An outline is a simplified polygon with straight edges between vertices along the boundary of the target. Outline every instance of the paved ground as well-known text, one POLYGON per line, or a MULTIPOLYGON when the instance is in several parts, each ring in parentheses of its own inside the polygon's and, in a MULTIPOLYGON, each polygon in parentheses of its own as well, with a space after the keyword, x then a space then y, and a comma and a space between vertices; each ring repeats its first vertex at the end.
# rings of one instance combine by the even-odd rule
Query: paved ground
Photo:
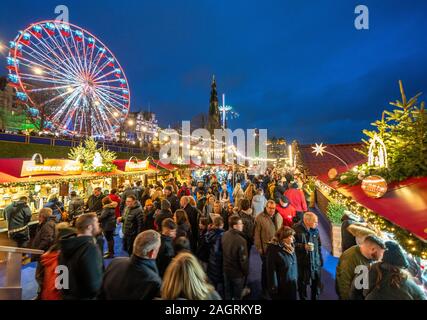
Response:
MULTIPOLYGON (((330 254, 331 250, 331 243, 326 221, 323 220, 321 215, 319 215, 319 227, 323 248, 324 266, 322 272, 322 280, 324 287, 320 297, 321 300, 336 300, 337 298, 334 287, 335 275, 335 270, 338 259, 334 257, 330 254)), ((251 289, 251 294, 248 299, 257 299, 260 297, 261 289, 261 260, 255 249, 252 247, 250 259, 250 273, 248 279, 248 285, 251 289)), ((22 272, 23 299, 28 300, 33 299, 37 293, 37 284, 34 277, 35 271, 35 263, 32 263, 23 267, 22 272)), ((121 248, 121 239, 116 236, 116 245, 115 243, 116 256, 128 256, 121 248)), ((112 260, 106 260, 105 262, 106 266, 112 260)))

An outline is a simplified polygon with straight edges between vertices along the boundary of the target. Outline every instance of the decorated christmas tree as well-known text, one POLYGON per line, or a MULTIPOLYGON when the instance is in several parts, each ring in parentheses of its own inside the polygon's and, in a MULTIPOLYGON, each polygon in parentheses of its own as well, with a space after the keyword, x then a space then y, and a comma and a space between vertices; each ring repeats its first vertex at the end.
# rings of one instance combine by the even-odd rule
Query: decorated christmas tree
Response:
POLYGON ((355 150, 368 157, 368 163, 360 166, 343 174, 339 178, 341 183, 348 184, 356 184, 367 175, 379 175, 385 178, 388 182, 401 181, 411 177, 427 176, 427 116, 424 102, 418 103, 419 93, 408 100, 405 93, 402 82, 399 81, 401 96, 401 100, 389 103, 396 108, 391 111, 385 110, 382 115, 382 119, 371 124, 376 128, 373 130, 363 130, 363 133, 370 139, 363 139, 364 145, 363 149, 355 150))
POLYGON ((81 142, 79 146, 72 148, 69 154, 69 159, 82 162, 84 171, 93 172, 109 172, 113 171, 117 167, 112 163, 116 158, 115 153, 106 149, 97 147, 97 142, 92 138, 88 138, 82 144, 81 142))

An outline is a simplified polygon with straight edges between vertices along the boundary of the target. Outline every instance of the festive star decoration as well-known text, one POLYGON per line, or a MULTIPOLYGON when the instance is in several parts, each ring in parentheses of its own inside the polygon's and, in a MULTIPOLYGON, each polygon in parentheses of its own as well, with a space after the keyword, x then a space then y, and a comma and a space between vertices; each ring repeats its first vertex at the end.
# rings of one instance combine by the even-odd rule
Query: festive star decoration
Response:
POLYGON ((320 154, 322 157, 324 152, 325 152, 326 146, 323 146, 323 143, 317 144, 316 142, 315 147, 312 147, 313 151, 311 152, 316 154, 317 157, 320 154))

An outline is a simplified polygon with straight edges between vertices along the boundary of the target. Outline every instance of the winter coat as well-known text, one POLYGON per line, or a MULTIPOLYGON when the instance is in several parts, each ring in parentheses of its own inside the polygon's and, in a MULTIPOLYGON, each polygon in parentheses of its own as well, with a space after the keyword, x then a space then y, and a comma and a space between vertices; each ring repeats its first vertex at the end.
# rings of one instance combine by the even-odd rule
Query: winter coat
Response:
POLYGON ((203 212, 207 199, 204 196, 199 199, 197 199, 196 206, 197 209, 201 212, 203 212))
POLYGON ((235 229, 230 229, 223 234, 222 238, 223 260, 223 271, 225 275, 229 278, 233 279, 240 278, 245 278, 248 274, 249 264, 247 247, 247 243, 243 234, 235 229))
POLYGON ((117 218, 121 216, 120 206, 121 204, 121 199, 118 195, 114 194, 110 194, 108 197, 112 200, 110 201, 116 202, 118 204, 115 208, 115 217, 117 218))
POLYGON ((187 204, 187 205, 184 209, 186 212, 191 226, 192 234, 192 240, 191 247, 194 253, 197 249, 197 242, 199 230, 198 226, 200 213, 198 209, 194 207, 189 204, 187 204))
POLYGON ((62 289, 62 295, 64 300, 77 300, 94 299, 100 288, 102 283, 103 261, 101 253, 94 237, 88 236, 80 236, 62 240, 60 241, 61 251, 59 258, 59 264, 67 267, 69 274, 69 289, 62 289))
POLYGON ((206 235, 206 243, 208 248, 209 256, 208 261, 207 274, 212 283, 216 284, 223 283, 223 261, 222 238, 224 231, 223 229, 211 229, 206 235))
POLYGON ((263 212, 267 201, 264 195, 259 195, 257 194, 253 197, 252 202, 252 209, 255 216, 263 212))
POLYGON ((270 295, 273 300, 297 300, 297 288, 298 276, 297 261, 295 253, 289 253, 284 250, 282 245, 276 242, 272 242, 267 246, 266 255, 266 264, 267 286, 270 295))
POLYGON ((291 227, 293 224, 293 219, 296 215, 296 211, 294 207, 290 204, 289 203, 287 207, 282 207, 279 202, 279 204, 276 205, 276 211, 282 216, 283 220, 283 225, 291 227))
POLYGON ((94 195, 92 195, 88 198, 86 206, 89 212, 96 212, 97 214, 101 212, 103 207, 102 202, 103 195, 101 193, 101 195, 97 197, 94 195))
POLYGON ((56 284, 56 279, 58 275, 55 272, 56 267, 57 269, 60 252, 61 251, 55 250, 53 251, 49 251, 45 253, 40 257, 40 261, 41 267, 38 267, 36 277, 39 283, 40 287, 40 291, 39 296, 41 300, 62 300, 62 296, 61 291, 57 289, 56 284))
POLYGON ((286 190, 284 194, 289 200, 290 204, 295 208, 297 212, 307 212, 307 205, 304 194, 302 190, 296 189, 291 188, 291 189, 286 190))
POLYGON ((118 203, 114 202, 113 203, 105 205, 104 206, 98 220, 99 220, 101 227, 102 231, 105 232, 111 232, 115 230, 116 226, 116 211, 115 211, 118 205, 118 203))
POLYGON ((104 275, 102 287, 98 296, 98 299, 103 300, 151 300, 160 296, 160 290, 162 281, 159 275, 155 260, 141 258, 134 255, 130 257, 122 257, 113 259, 107 268, 104 275))
POLYGON ((162 230, 162 221, 168 218, 173 218, 173 215, 171 211, 169 210, 161 210, 156 214, 155 215, 155 223, 157 227, 157 229, 160 233, 162 230))
POLYGON ((252 209, 248 209, 247 211, 240 210, 239 215, 241 217, 243 224, 243 233, 248 243, 248 245, 252 245, 253 244, 254 232, 255 221, 254 217, 252 213, 252 209))
POLYGON ((157 257, 156 262, 160 277, 164 277, 163 276, 169 264, 175 255, 173 244, 173 238, 163 235, 161 235, 161 244, 157 257))
POLYGON ((133 243, 133 239, 142 231, 143 225, 143 215, 142 208, 139 202, 136 202, 136 205, 128 210, 128 208, 125 209, 123 217, 124 218, 123 229, 122 231, 125 237, 130 241, 129 244, 133 243))
POLYGON ((362 254, 358 245, 356 245, 343 252, 339 259, 338 264, 336 268, 336 290, 338 295, 340 299, 345 300, 350 299, 351 291, 352 286, 355 275, 355 271, 356 267, 361 265, 368 266, 370 265, 372 261, 364 256, 362 254))
POLYGON ((56 237, 56 233, 55 226, 56 228, 55 217, 51 215, 48 219, 48 220, 37 226, 37 231, 32 243, 32 247, 35 249, 46 251, 53 245, 56 237))
POLYGON ((18 201, 14 202, 5 208, 4 216, 8 223, 8 231, 16 230, 23 228, 25 229, 12 233, 11 238, 16 236, 24 238, 29 239, 29 233, 28 224, 31 220, 32 214, 31 210, 26 202, 18 201))
POLYGON ((245 199, 244 198, 244 193, 242 189, 240 188, 241 189, 236 189, 234 190, 232 195, 234 200, 234 206, 239 208, 241 200, 245 199))
POLYGON ((69 219, 72 220, 77 216, 78 216, 84 213, 84 201, 81 197, 77 196, 71 199, 69 203, 68 210, 69 219))
POLYGON ((180 203, 178 198, 175 194, 171 194, 170 196, 166 198, 170 203, 171 205, 171 209, 172 213, 175 213, 176 210, 180 209, 180 203))
POLYGON ((44 206, 44 208, 48 208, 52 209, 52 215, 56 217, 56 222, 58 222, 62 221, 62 214, 60 213, 64 212, 64 205, 59 200, 55 199, 54 200, 47 202, 44 206))
POLYGON ((155 230, 155 226, 154 224, 155 220, 154 216, 155 210, 153 207, 151 210, 144 209, 143 214, 143 231, 153 229, 151 230, 155 230))
POLYGON ((199 230, 199 236, 198 238, 196 256, 203 262, 208 262, 210 253, 210 248, 208 243, 207 242, 206 236, 209 231, 205 230, 199 230))
POLYGON ((300 222, 294 226, 295 234, 295 252, 297 257, 298 267, 298 272, 299 276, 305 284, 310 283, 310 279, 314 278, 316 276, 320 278, 321 267, 323 266, 323 259, 321 251, 321 242, 319 233, 319 229, 307 229, 304 223, 300 222), (304 245, 311 241, 314 245, 314 250, 311 252, 306 250, 304 245))
POLYGON ((400 281, 399 287, 395 286, 391 283, 391 278, 392 274, 390 265, 385 263, 377 263, 377 265, 372 265, 369 272, 369 288, 365 299, 368 300, 426 300, 427 298, 423 290, 409 277, 400 281), (376 267, 380 268, 382 273, 382 277, 377 287, 376 285, 378 273, 376 267))
POLYGON ((281 227, 283 223, 283 218, 276 212, 271 218, 268 214, 264 209, 264 212, 257 215, 255 219, 254 238, 254 242, 257 250, 261 255, 265 255, 268 243, 272 240, 276 233, 281 227))

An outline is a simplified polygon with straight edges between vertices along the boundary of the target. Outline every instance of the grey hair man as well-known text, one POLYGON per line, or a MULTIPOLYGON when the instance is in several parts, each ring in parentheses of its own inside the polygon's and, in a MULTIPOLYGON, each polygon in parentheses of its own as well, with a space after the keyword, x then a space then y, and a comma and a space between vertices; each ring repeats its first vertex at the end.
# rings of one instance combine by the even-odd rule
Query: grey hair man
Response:
POLYGON ((103 284, 98 297, 99 299, 114 300, 151 300, 156 297, 160 297, 161 279, 156 264, 156 260, 161 242, 159 233, 153 230, 148 230, 138 234, 133 245, 133 253, 131 257, 122 257, 113 259, 104 274, 103 284))

